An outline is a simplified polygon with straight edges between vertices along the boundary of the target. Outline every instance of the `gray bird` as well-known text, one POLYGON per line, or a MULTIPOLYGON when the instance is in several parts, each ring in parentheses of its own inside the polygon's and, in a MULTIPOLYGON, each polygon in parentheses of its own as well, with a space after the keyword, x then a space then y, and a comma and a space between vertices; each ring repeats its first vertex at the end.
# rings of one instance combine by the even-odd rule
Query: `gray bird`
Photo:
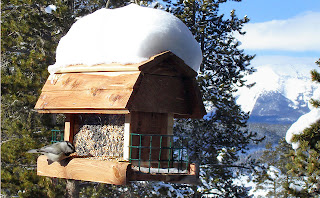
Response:
POLYGON ((58 142, 50 145, 48 145, 39 149, 33 149, 28 151, 28 153, 41 153, 47 156, 48 159, 53 162, 57 161, 58 162, 64 159, 69 157, 69 155, 75 152, 75 148, 70 142, 66 141, 62 142, 58 142))

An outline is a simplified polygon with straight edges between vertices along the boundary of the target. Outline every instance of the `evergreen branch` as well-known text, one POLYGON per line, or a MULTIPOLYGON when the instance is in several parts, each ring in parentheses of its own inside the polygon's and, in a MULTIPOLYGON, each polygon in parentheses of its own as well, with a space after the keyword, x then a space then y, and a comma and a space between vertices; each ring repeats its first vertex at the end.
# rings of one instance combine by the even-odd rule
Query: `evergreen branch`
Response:
POLYGON ((320 59, 315 62, 318 66, 320 66, 320 59))
POLYGON ((320 84, 320 73, 318 72, 314 69, 315 70, 311 70, 311 75, 312 81, 319 82, 320 84))
POLYGON ((38 166, 35 164, 8 164, 2 163, 2 168, 9 167, 15 167, 20 166, 18 167, 29 168, 27 167, 31 168, 34 168, 38 166))
POLYGON ((319 108, 320 106, 320 100, 311 99, 309 102, 313 105, 311 106, 313 106, 317 108, 319 108))
POLYGON ((205 167, 203 168, 208 167, 212 167, 210 168, 215 167, 220 167, 235 168, 239 168, 251 170, 252 168, 253 167, 249 167, 237 165, 220 164, 207 164, 205 165, 200 165, 200 167, 205 167))

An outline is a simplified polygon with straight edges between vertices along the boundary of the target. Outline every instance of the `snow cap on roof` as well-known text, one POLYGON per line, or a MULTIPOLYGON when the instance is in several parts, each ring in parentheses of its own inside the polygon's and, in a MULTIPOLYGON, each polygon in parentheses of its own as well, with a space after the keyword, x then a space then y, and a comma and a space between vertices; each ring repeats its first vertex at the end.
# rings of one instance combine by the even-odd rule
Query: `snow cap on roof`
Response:
POLYGON ((74 65, 81 64, 90 65, 116 63, 125 64, 142 62, 148 59, 152 56, 168 50, 172 52, 179 57, 194 70, 198 72, 202 59, 202 55, 200 47, 190 31, 181 20, 169 13, 164 11, 140 6, 133 4, 124 7, 115 9, 101 9, 80 19, 74 23, 68 33, 59 42, 56 52, 56 63, 48 68, 49 72, 52 74, 60 68, 69 65, 74 65))

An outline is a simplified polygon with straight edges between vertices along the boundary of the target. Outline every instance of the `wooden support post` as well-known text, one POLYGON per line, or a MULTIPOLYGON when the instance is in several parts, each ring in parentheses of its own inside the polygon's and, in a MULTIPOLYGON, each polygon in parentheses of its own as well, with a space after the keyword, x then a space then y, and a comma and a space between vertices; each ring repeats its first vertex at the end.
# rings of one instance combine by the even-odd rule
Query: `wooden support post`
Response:
MULTIPOLYGON (((73 114, 66 114, 65 126, 64 133, 64 140, 73 143, 75 132, 74 127, 75 129, 75 115, 73 114)), ((77 180, 67 179, 66 182, 66 192, 67 198, 79 198, 79 181, 77 180)))
POLYGON ((188 173, 191 175, 197 175, 195 176, 199 177, 199 165, 198 164, 192 163, 193 164, 189 164, 189 168, 188 173))
POLYGON ((79 198, 79 181, 77 180, 73 180, 67 179, 66 185, 67 197, 68 198, 79 198))
POLYGON ((130 114, 126 114, 125 117, 124 135, 124 143, 123 158, 125 161, 129 161, 130 149, 130 122, 131 118, 130 114))
POLYGON ((75 134, 74 128, 75 122, 75 115, 73 114, 66 114, 65 124, 64 135, 64 140, 73 143, 73 139, 75 134))

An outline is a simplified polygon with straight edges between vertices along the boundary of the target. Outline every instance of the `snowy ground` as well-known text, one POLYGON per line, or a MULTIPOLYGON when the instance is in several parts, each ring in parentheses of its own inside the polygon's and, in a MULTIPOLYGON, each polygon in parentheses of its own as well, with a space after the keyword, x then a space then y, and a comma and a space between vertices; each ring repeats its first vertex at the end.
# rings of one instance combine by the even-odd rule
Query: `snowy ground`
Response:
POLYGON ((257 198, 260 197, 266 197, 267 192, 268 194, 267 190, 257 189, 256 190, 257 185, 254 182, 250 181, 249 176, 240 176, 240 177, 234 180, 234 183, 240 186, 242 185, 248 188, 251 188, 250 192, 249 190, 249 195, 252 195, 257 198))

